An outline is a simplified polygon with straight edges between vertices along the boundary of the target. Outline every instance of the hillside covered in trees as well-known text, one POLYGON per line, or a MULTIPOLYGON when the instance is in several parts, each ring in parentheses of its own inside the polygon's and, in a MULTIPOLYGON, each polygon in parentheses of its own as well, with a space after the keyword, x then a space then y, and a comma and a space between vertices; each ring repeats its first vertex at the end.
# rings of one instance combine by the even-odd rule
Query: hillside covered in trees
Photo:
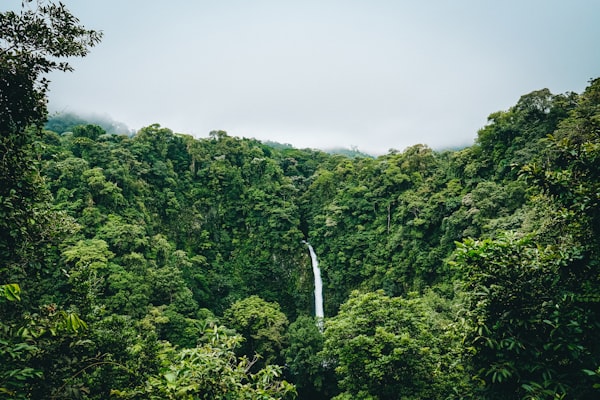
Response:
POLYGON ((214 130, 206 139, 178 133, 156 124, 135 132, 107 132, 100 126, 54 115, 47 123, 44 72, 69 67, 39 56, 39 47, 54 57, 82 56, 101 38, 97 32, 85 30, 64 8, 48 6, 46 18, 68 21, 54 33, 63 39, 50 43, 31 33, 31 42, 23 42, 23 14, 2 13, 2 38, 14 38, 16 45, 2 49, 0 91, 0 398, 28 399, 596 399, 600 394, 600 265, 600 79, 591 80, 583 93, 552 94, 547 88, 523 95, 512 108, 491 114, 472 147, 440 153, 420 144, 375 158, 272 145, 214 130), (305 240, 312 244, 319 258, 324 284, 325 317, 322 332, 314 316, 313 275, 305 240))

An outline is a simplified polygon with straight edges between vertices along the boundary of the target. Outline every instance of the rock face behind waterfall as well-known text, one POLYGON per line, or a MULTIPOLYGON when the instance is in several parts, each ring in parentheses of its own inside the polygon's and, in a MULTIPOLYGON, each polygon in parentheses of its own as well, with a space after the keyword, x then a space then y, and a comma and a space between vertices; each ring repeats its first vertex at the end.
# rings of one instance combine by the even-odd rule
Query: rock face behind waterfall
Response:
POLYGON ((321 272, 319 266, 318 260, 313 248, 308 242, 304 242, 308 247, 310 254, 312 266, 314 277, 314 286, 315 308, 315 314, 316 318, 320 321, 319 324, 320 328, 322 325, 322 320, 324 316, 322 286, 321 272))

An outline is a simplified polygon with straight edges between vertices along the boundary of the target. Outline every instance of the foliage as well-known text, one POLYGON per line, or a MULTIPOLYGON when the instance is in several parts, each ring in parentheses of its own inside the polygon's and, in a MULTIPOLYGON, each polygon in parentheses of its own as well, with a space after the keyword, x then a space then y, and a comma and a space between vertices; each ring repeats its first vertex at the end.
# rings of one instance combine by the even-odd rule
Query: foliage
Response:
POLYGON ((530 190, 536 194, 533 204, 543 222, 529 236, 509 235, 500 239, 479 241, 469 240, 460 245, 457 253, 458 265, 466 274, 467 290, 472 298, 469 305, 472 328, 468 336, 476 351, 472 359, 484 384, 486 398, 595 398, 598 394, 590 373, 600 364, 600 355, 594 332, 600 327, 599 299, 597 293, 599 287, 597 230, 598 222, 597 118, 600 99, 596 79, 577 100, 567 117, 558 124, 558 129, 543 142, 546 146, 545 159, 534 160, 523 168, 523 174, 533 184, 530 190))
MULTIPOLYGON (((352 396, 360 398, 387 399, 447 398, 460 383, 456 376, 448 373, 450 369, 449 360, 457 354, 453 347, 458 345, 458 340, 446 341, 449 335, 444 330, 448 320, 427 307, 423 299, 413 298, 388 297, 382 291, 372 292, 362 294, 354 291, 347 302, 343 304, 338 315, 326 321, 325 328, 324 358, 327 366, 334 367, 339 379, 339 386, 345 393, 336 398, 352 396)), ((461 368, 460 363, 453 368, 461 368)))
POLYGON ((229 309, 224 314, 223 319, 227 326, 236 330, 244 339, 240 347, 240 353, 248 358, 253 358, 257 353, 268 364, 278 363, 281 359, 281 352, 286 344, 286 331, 288 324, 288 318, 281 312, 278 303, 269 303, 255 295, 233 303, 229 309))
POLYGON ((28 274, 27 268, 35 267, 35 255, 62 229, 55 229, 53 225, 60 225, 60 217, 49 210, 50 198, 37 169, 34 142, 39 136, 41 126, 46 116, 46 95, 48 80, 42 75, 53 70, 69 71, 72 67, 61 59, 74 56, 85 56, 90 48, 100 40, 101 34, 84 28, 74 16, 61 4, 37 2, 31 7, 32 1, 22 2, 22 12, 6 11, 0 14, 0 152, 2 156, 0 160, 0 261, 3 265, 1 279, 21 279, 28 274), (14 270, 7 276, 5 268, 14 270))
POLYGON ((43 75, 54 70, 69 71, 72 67, 63 59, 74 56, 82 57, 100 40, 101 34, 84 28, 74 16, 61 4, 24 1, 20 12, 7 11, 0 13, 0 155, 0 261, 0 278, 7 300, 19 300, 19 286, 26 295, 21 305, 10 307, 0 303, 2 321, 0 325, 2 366, 0 370, 2 394, 14 398, 39 398, 41 392, 47 397, 51 390, 40 379, 60 385, 50 374, 59 376, 65 372, 59 364, 65 346, 74 345, 77 334, 87 326, 76 314, 62 310, 53 304, 38 306, 45 291, 50 292, 52 271, 51 265, 55 256, 57 243, 66 235, 73 232, 73 222, 51 209, 51 198, 40 175, 35 140, 39 139, 42 126, 46 116, 46 96, 48 81, 43 75))
POLYGON ((249 373, 252 362, 246 357, 238 358, 234 352, 242 338, 238 336, 227 336, 222 328, 215 326, 209 329, 203 343, 196 347, 178 351, 166 345, 159 354, 165 366, 158 375, 150 376, 145 384, 140 388, 130 391, 113 390, 111 394, 121 398, 142 399, 260 399, 270 400, 294 398, 295 391, 292 385, 283 380, 279 380, 282 370, 278 367, 268 366, 254 373, 249 373))
POLYGON ((470 299, 468 305, 471 324, 467 339, 474 351, 473 361, 479 377, 482 381, 486 398, 553 398, 566 395, 578 398, 588 398, 592 385, 583 373, 583 369, 593 367, 599 361, 595 343, 590 335, 599 327, 592 310, 583 307, 577 293, 572 291, 575 277, 571 276, 580 258, 580 249, 571 245, 561 247, 540 245, 527 238, 508 236, 497 240, 465 241, 457 251, 457 259, 466 274, 467 289, 470 299))
MULTIPOLYGON (((53 359, 56 354, 53 350, 58 345, 65 343, 72 345, 76 342, 82 331, 86 331, 89 327, 76 314, 59 310, 54 304, 40 308, 39 313, 27 314, 18 322, 0 322, 0 359, 2 363, 0 370, 0 394, 1 398, 23 399, 36 397, 36 393, 40 393, 40 380, 49 378, 49 376, 59 363, 53 359)), ((8 301, 20 301, 20 287, 15 284, 2 285, 3 293, 2 298, 8 301)))
POLYGON ((376 158, 353 158, 285 147, 272 148, 254 140, 231 137, 222 131, 213 131, 208 138, 196 139, 153 124, 133 136, 109 135, 95 125, 83 125, 61 135, 44 133, 43 168, 57 208, 77 220, 81 228, 57 249, 54 263, 64 272, 52 287, 60 288, 55 300, 76 305, 89 321, 92 342, 82 355, 90 360, 93 352, 126 368, 107 365, 87 369, 70 383, 102 396, 114 389, 130 394, 152 380, 161 394, 166 369, 188 363, 183 350, 198 348, 203 325, 215 316, 245 339, 233 352, 247 359, 250 374, 286 362, 285 375, 296 384, 300 396, 314 398, 394 398, 400 393, 406 397, 461 398, 498 395, 543 397, 545 391, 557 391, 562 380, 580 377, 568 368, 594 371, 597 349, 567 321, 595 321, 596 242, 581 243, 581 237, 595 233, 593 187, 584 176, 594 176, 594 153, 577 152, 543 137, 552 128, 566 145, 574 116, 580 115, 578 125, 593 126, 582 120, 575 95, 555 96, 543 91, 524 96, 515 107, 495 116, 482 131, 475 146, 452 152, 438 153, 421 144, 376 158), (526 318, 548 320, 533 330, 584 348, 580 364, 555 359, 540 349, 541 360, 503 348, 488 349, 474 333, 489 313, 497 321, 486 338, 504 344, 504 339, 532 340, 509 329, 533 326, 526 318), (311 319, 301 316, 311 313, 312 273, 301 240, 310 238, 322 267, 328 331, 322 336, 311 319), (118 320, 123 327, 126 346, 106 345, 106 326, 118 320), (515 369, 539 371, 497 382, 503 364, 496 356, 513 360, 515 369), (462 240, 466 246, 483 243, 481 260, 463 258, 455 248, 462 240), (540 316, 547 311, 532 296, 550 295, 565 314, 540 316), (557 178, 581 177, 581 190, 564 198, 568 185, 556 185, 557 178), (147 366, 136 379, 125 372, 140 367, 135 354, 144 354, 147 366), (489 258, 516 268, 487 273, 489 258), (518 305, 533 302, 540 315, 526 315, 518 305), (518 232, 514 240, 504 245, 499 239, 505 230, 518 232), (531 288, 507 284, 527 275, 531 288), (478 302, 481 287, 488 289, 490 302, 478 302), (373 321, 367 330, 353 324, 362 318, 373 321), (178 347, 162 352, 158 339, 178 347), (569 154, 585 154, 581 159, 568 159, 569 154), (538 239, 521 242, 529 233, 538 239), (504 165, 495 170, 489 160, 504 165), (452 285, 465 282, 456 293, 452 285), (524 164, 524 176, 516 175, 524 164), (544 379, 542 370, 553 375, 544 379))
POLYGON ((66 58, 85 55, 100 39, 101 33, 84 28, 63 5, 40 0, 23 2, 21 12, 0 12, 0 374, 0 395, 12 398, 148 398, 294 398, 296 390, 284 377, 296 385, 299 397, 320 399, 595 398, 598 394, 600 348, 593 337, 599 326, 600 175, 598 158, 600 80, 592 80, 584 93, 555 95, 543 89, 525 95, 510 110, 492 113, 473 146, 456 151, 437 152, 421 144, 373 158, 354 150, 345 155, 267 144, 214 130, 207 138, 194 138, 154 124, 132 134, 121 127, 67 115, 55 116, 45 132, 47 72, 72 70, 66 58), (323 271, 326 319, 324 334, 311 319, 313 278, 303 240, 311 240, 323 271), (218 320, 228 328, 212 326, 218 320))
POLYGON ((285 364, 289 370, 290 376, 295 384, 300 398, 323 399, 331 398, 337 391, 335 377, 332 370, 326 367, 323 357, 320 353, 323 348, 324 339, 322 333, 319 329, 317 320, 313 317, 303 316, 299 316, 288 328, 288 340, 289 344, 284 351, 285 360, 285 364))

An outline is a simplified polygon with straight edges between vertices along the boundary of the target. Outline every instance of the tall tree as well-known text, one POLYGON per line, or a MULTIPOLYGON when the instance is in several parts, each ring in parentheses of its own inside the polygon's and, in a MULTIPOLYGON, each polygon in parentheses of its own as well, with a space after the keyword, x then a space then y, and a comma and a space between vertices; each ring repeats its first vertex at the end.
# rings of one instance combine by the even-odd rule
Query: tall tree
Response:
MULTIPOLYGON (((266 364, 273 364, 278 363, 281 359, 281 352, 285 344, 286 340, 285 336, 288 323, 287 317, 281 312, 278 304, 268 302, 255 295, 245 299, 237 301, 225 312, 224 319, 227 323, 229 327, 234 328, 238 333, 244 337, 244 342, 240 349, 240 353, 250 359, 257 354, 263 358, 266 364)), ((258 365, 265 365, 261 361, 258 365)))
MULTIPOLYGON (((50 209, 50 197, 39 174, 34 141, 39 137, 47 114, 46 97, 49 81, 44 75, 55 70, 69 72, 72 68, 64 59, 74 56, 83 57, 101 39, 101 33, 84 28, 74 16, 61 4, 42 1, 24 0, 20 12, 8 11, 0 13, 0 283, 6 283, 5 288, 16 288, 19 283, 24 287, 21 307, 8 306, 5 302, 0 305, 2 320, 0 324, 0 392, 12 398, 36 397, 32 379, 43 375, 45 371, 57 371, 55 357, 50 356, 53 347, 66 339, 65 334, 56 341, 51 338, 61 334, 60 324, 66 324, 67 330, 76 331, 83 326, 78 318, 56 310, 53 305, 45 314, 34 314, 27 319, 21 317, 22 309, 39 301, 32 298, 32 288, 36 286, 38 277, 51 272, 45 264, 44 254, 48 244, 52 244, 68 226, 63 217, 50 209)), ((61 383, 47 376, 46 382, 61 383)), ((46 386, 42 393, 49 394, 50 389, 46 386)))
POLYGON ((28 0, 23 2, 21 12, 7 11, 0 14, 0 155, 0 264, 0 268, 4 268, 1 279, 6 279, 6 268, 23 269, 28 262, 29 254, 34 246, 39 247, 39 242, 48 239, 54 216, 49 213, 46 206, 49 200, 38 171, 33 143, 39 136, 47 115, 46 100, 49 81, 44 75, 54 70, 71 71, 72 67, 64 60, 69 57, 83 57, 101 39, 102 33, 84 28, 74 16, 63 5, 49 2, 28 0))
POLYGON ((472 345, 474 366, 482 383, 482 396, 489 399, 522 398, 550 399, 563 398, 591 399, 599 397, 595 371, 600 363, 600 353, 596 333, 600 327, 600 276, 598 272, 600 261, 598 230, 600 216, 599 153, 600 80, 596 79, 576 101, 576 105, 558 125, 557 131, 541 142, 547 146, 540 161, 526 165, 522 171, 530 181, 535 213, 542 222, 528 235, 526 230, 483 241, 467 240, 456 251, 458 263, 465 275, 470 298, 468 318, 471 323, 466 342, 472 345))
MULTIPOLYGON (((459 336, 454 332, 448 318, 437 310, 447 308, 440 299, 435 299, 433 308, 424 298, 412 298, 388 297, 380 290, 375 292, 363 293, 353 291, 348 301, 342 305, 338 315, 325 321, 324 344, 323 354, 326 366, 333 368, 338 376, 340 389, 345 391, 335 399, 366 399, 448 399, 462 384, 460 374, 455 373, 463 369, 456 357, 459 336)), ((428 299, 437 297, 431 292, 428 299)))

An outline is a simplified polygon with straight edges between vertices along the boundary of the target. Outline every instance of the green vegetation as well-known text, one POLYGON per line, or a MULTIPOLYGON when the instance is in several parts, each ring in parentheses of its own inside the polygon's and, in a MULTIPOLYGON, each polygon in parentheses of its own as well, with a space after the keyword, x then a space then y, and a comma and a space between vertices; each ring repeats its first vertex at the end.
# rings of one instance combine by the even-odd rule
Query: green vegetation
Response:
POLYGON ((279 399, 596 399, 600 394, 600 345, 595 334, 600 328, 600 79, 592 80, 584 92, 555 95, 544 89, 525 95, 509 110, 492 113, 473 146, 454 151, 435 152, 422 144, 374 158, 354 152, 349 155, 265 144, 215 131, 202 140, 153 124, 136 133, 114 132, 71 116, 54 116, 45 129, 46 72, 71 69, 60 58, 85 55, 102 35, 84 28, 62 5, 25 2, 22 13, 0 13, 0 349, 0 398, 21 399, 279 399), (326 316, 322 333, 313 317, 313 279, 309 256, 303 241, 308 239, 318 254, 323 276, 326 316))

